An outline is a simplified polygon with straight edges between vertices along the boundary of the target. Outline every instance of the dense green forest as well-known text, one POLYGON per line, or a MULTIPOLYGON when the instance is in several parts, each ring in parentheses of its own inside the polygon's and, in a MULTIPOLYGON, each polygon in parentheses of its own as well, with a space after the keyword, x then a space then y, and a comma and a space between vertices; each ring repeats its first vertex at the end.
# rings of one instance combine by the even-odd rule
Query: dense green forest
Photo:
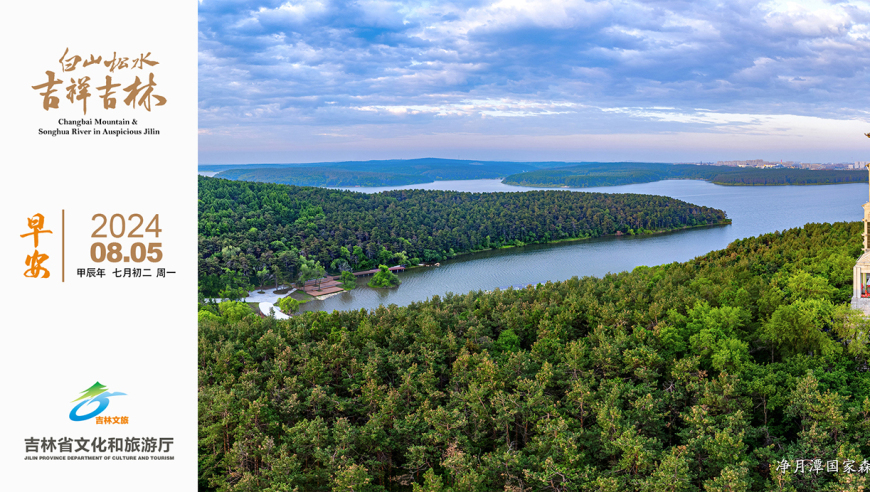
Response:
POLYGON ((863 183, 867 181, 867 172, 856 170, 817 170, 795 169, 755 169, 745 168, 741 172, 719 173, 708 180, 714 183, 724 185, 811 185, 834 184, 863 183))
POLYGON ((568 166, 566 162, 523 162, 477 161, 428 158, 420 159, 359 161, 301 164, 232 166, 228 165, 200 165, 200 171, 218 172, 217 177, 236 180, 287 184, 301 186, 339 187, 375 186, 398 186, 448 180, 492 179, 522 172, 568 166))
POLYGON ((207 297, 217 296, 224 289, 296 280, 304 263, 307 271, 317 271, 316 263, 332 272, 376 268, 380 265, 412 264, 437 261, 470 251, 531 243, 619 234, 639 234, 695 226, 727 223, 725 212, 661 196, 628 194, 573 193, 561 191, 537 191, 506 193, 471 193, 423 190, 401 190, 370 194, 347 191, 246 182, 199 177, 199 269, 200 291, 207 297))
POLYGON ((427 183, 439 180, 492 179, 520 172, 552 167, 563 166, 567 163, 551 162, 532 163, 510 162, 476 161, 427 158, 422 159, 357 161, 307 164, 303 165, 277 165, 267 166, 253 165, 229 168, 222 166, 200 166, 200 170, 212 170, 219 171, 216 177, 236 180, 288 184, 302 186, 341 187, 372 186, 398 186, 412 184, 427 183))
POLYGON ((290 168, 253 168, 235 169, 219 172, 215 177, 233 180, 283 184, 302 186, 339 187, 366 187, 397 186, 433 182, 431 178, 418 174, 405 174, 344 169, 329 167, 294 166, 290 168))
POLYGON ((201 307, 199 330, 199 477, 201 490, 230 491, 609 491, 866 491, 865 459, 870 455, 870 392, 868 322, 845 307, 851 291, 851 268, 861 251, 861 223, 816 224, 742 240, 691 261, 511 290, 437 297, 405 307, 389 306, 350 312, 308 312, 285 321, 255 317, 242 302, 201 307), (825 471, 832 460, 838 460, 839 473, 825 471), (789 467, 785 473, 777 470, 785 459, 789 467))
POLYGON ((715 166, 678 165, 647 163, 591 163, 560 168, 536 170, 514 174, 505 178, 504 183, 523 186, 583 188, 587 187, 610 186, 650 182, 668 179, 701 179, 724 185, 790 185, 835 184, 865 182, 867 178, 866 171, 848 171, 789 169, 764 169, 715 166))

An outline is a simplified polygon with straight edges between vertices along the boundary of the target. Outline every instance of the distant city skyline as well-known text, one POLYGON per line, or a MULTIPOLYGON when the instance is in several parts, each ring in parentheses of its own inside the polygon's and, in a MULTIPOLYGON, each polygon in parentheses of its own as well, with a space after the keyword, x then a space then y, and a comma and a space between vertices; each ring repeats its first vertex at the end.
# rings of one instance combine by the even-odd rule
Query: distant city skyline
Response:
POLYGON ((593 2, 548 0, 460 1, 448 2, 330 1, 199 0, 200 164, 284 163, 431 157, 486 160, 699 162, 758 159, 803 162, 862 162, 870 158, 870 147, 863 134, 870 130, 866 84, 870 71, 870 4, 864 1, 734 2, 645 1, 593 2))

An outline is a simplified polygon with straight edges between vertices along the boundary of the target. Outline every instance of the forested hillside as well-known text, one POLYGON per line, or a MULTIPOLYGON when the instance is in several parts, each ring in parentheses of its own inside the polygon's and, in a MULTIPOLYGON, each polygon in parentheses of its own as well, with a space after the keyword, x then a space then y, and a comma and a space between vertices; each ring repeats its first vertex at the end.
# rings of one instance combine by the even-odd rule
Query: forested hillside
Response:
POLYGON ((505 178, 504 183, 523 186, 546 187, 565 187, 578 188, 621 185, 650 182, 668 179, 701 179, 724 185, 792 185, 833 184, 863 182, 867 179, 867 171, 848 171, 789 169, 764 169, 721 166, 676 165, 648 163, 590 163, 553 169, 536 170, 514 174, 505 178))
POLYGON ((202 308, 199 328, 200 490, 239 491, 657 491, 866 491, 866 474, 857 472, 870 452, 870 376, 868 372, 867 321, 853 316, 844 305, 850 295, 851 268, 861 249, 861 223, 817 224, 742 240, 692 261, 506 291, 452 295, 402 307, 388 306, 369 312, 309 312, 282 322, 254 317, 243 303, 202 308), (832 460, 838 460, 839 473, 825 471, 832 460), (775 469, 784 459, 790 464, 786 474, 775 469))
POLYGON ((708 179, 713 183, 725 185, 809 185, 832 184, 863 183, 867 181, 867 172, 858 170, 817 170, 795 169, 764 169, 744 168, 740 172, 720 173, 708 179))
POLYGON ((369 194, 346 191, 233 181, 199 177, 199 261, 200 289, 207 296, 214 296, 227 286, 261 283, 265 276, 276 282, 295 280, 302 261, 316 261, 332 271, 351 269, 362 270, 388 265, 438 261, 462 253, 501 246, 618 234, 640 234, 693 226, 727 223, 725 212, 661 196, 625 194, 576 193, 557 191, 536 191, 509 193, 470 193, 424 190, 403 190, 369 194))
POLYGON ((396 186, 432 182, 427 176, 386 172, 377 172, 324 167, 295 166, 290 168, 251 168, 233 169, 220 172, 214 177, 235 180, 260 182, 304 186, 337 187, 354 187, 361 186, 365 187, 396 186))
POLYGON ((564 166, 568 164, 563 162, 520 162, 476 161, 430 158, 419 159, 358 161, 315 163, 299 165, 252 165, 231 167, 223 166, 200 166, 200 170, 210 170, 219 171, 216 177, 237 180, 286 184, 302 186, 337 187, 378 186, 397 186, 447 180, 487 179, 500 178, 510 174, 539 169, 564 166))

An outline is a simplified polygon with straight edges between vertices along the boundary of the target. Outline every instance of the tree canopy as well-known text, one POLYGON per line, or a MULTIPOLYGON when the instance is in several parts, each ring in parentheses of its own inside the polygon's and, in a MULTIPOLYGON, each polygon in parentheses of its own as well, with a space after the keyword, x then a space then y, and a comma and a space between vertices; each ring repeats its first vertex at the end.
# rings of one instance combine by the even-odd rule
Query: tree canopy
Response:
POLYGON ((368 284, 370 287, 381 288, 389 288, 398 286, 400 282, 399 276, 390 271, 388 266, 384 265, 380 265, 378 270, 372 277, 368 284))
POLYGON ((870 388, 866 321, 848 308, 852 264, 861 251, 861 223, 816 224, 741 240, 691 261, 511 290, 439 296, 404 307, 390 305, 367 311, 306 312, 285 322, 248 315, 242 302, 202 306, 199 328, 199 478, 201 491, 493 491, 856 491, 867 489, 866 474, 856 472, 870 453, 870 388), (838 459, 840 473, 826 472, 824 463, 838 459), (818 462, 822 471, 796 472, 797 459, 809 470, 818 462), (856 473, 844 471, 850 461, 856 473))

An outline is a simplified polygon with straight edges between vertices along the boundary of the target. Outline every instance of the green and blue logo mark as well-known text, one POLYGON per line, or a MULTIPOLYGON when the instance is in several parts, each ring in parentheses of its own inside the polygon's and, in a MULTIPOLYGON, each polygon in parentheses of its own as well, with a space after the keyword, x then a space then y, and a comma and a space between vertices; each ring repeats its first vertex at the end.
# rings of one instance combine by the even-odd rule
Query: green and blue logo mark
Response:
POLYGON ((104 411, 109 406, 109 397, 126 395, 125 393, 117 392, 108 392, 105 386, 97 382, 89 388, 83 391, 81 396, 72 402, 83 400, 70 411, 69 418, 73 421, 84 421, 95 417, 104 411), (82 415, 78 414, 79 409, 94 402, 98 403, 97 408, 86 414, 82 415))

